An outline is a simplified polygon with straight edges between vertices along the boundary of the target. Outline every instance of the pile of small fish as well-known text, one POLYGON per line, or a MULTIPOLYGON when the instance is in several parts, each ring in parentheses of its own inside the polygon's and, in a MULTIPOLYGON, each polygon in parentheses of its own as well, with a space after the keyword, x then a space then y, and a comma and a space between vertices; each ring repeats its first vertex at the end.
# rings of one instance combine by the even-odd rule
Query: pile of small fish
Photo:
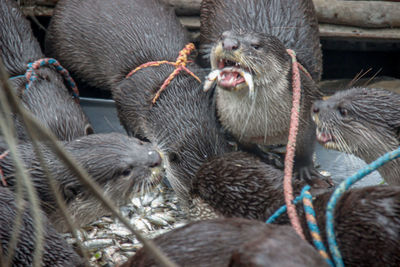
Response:
MULTIPOLYGON (((178 199, 172 189, 163 184, 157 187, 153 191, 141 196, 133 198, 131 203, 120 208, 122 214, 129 219, 136 229, 141 230, 145 237, 150 239, 176 228, 185 225, 187 221, 185 214, 179 207, 178 199)), ((142 245, 128 229, 120 222, 109 217, 104 217, 78 231, 78 237, 84 247, 89 253, 91 266, 112 266, 123 263, 137 251, 142 245)), ((76 239, 72 237, 70 233, 66 233, 64 236, 71 245, 76 246, 76 239)))

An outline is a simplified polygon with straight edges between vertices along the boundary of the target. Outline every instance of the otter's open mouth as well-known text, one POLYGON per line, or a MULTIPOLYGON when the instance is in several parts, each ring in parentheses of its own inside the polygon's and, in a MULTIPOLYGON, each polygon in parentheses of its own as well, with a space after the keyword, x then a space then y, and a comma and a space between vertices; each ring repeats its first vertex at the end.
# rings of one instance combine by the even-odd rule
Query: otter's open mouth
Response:
POLYGON ((218 86, 227 90, 239 90, 243 88, 248 87, 250 96, 254 95, 254 87, 253 76, 251 70, 238 62, 226 59, 218 59, 217 62, 217 69, 211 72, 206 78, 204 87, 204 91, 207 91, 211 88, 214 81, 217 81, 218 86))
POLYGON ((316 132, 316 137, 318 142, 325 147, 328 148, 334 149, 336 146, 336 142, 335 138, 333 134, 325 130, 321 130, 321 129, 317 127, 316 132))

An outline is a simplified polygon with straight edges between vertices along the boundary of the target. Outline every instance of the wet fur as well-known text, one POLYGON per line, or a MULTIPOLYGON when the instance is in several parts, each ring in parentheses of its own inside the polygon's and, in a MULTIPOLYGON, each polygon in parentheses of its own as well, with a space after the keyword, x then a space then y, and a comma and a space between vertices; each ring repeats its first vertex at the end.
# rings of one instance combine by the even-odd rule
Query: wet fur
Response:
MULTIPOLYGON (((201 11, 201 51, 206 62, 211 56, 211 65, 213 70, 217 68, 215 58, 227 58, 239 63, 252 70, 255 90, 255 97, 249 97, 247 88, 233 92, 216 86, 216 103, 219 120, 224 128, 229 132, 241 143, 247 146, 253 144, 265 145, 278 144, 286 144, 289 130, 292 101, 292 65, 290 56, 286 52, 287 48, 293 49, 297 54, 297 59, 310 73, 315 81, 319 81, 322 70, 322 61, 317 22, 312 1, 277 1, 273 0, 259 1, 249 1, 244 4, 239 1, 226 1, 222 0, 202 2, 201 11), (239 41, 239 49, 232 51, 222 49, 221 43, 224 38, 232 38, 239 41), (257 49, 251 46, 254 39, 257 43, 257 49)), ((299 133, 297 137, 296 148, 295 168, 302 174, 304 167, 308 168, 312 166, 312 155, 314 151, 315 137, 315 126, 310 117, 310 107, 315 100, 320 99, 321 94, 313 81, 300 70, 302 91, 299 133)))
MULTIPOLYGON (((68 90, 64 84, 62 76, 52 67, 42 67, 37 72, 39 79, 32 84, 27 92, 25 92, 26 79, 23 77, 10 80, 11 83, 17 91, 21 99, 23 104, 43 125, 47 127, 61 140, 69 141, 79 137, 93 132, 87 118, 78 104, 74 102, 68 90)), ((7 71, 11 77, 25 74, 27 68, 27 64, 34 61, 45 57, 41 50, 38 42, 34 37, 28 21, 22 14, 16 2, 12 0, 1 0, 0 5, 0 56, 5 66, 7 71)), ((18 137, 24 140, 28 138, 20 118, 16 117, 15 120, 17 129, 18 137)))
MULTIPOLYGON (((285 226, 267 225, 261 222, 241 219, 223 219, 203 221, 190 224, 167 233, 155 238, 154 241, 168 257, 180 266, 234 266, 238 254, 242 253, 242 249, 253 251, 253 247, 249 248, 245 248, 247 244, 257 239, 263 239, 264 244, 268 249, 264 251, 262 256, 265 266, 327 266, 324 261, 312 247, 305 242, 289 227, 285 226), (286 261, 290 261, 293 265, 285 265, 286 261), (232 254, 236 257, 231 261, 232 254), (286 256, 290 254, 289 258, 286 256)), ((120 267, 137 266, 159 266, 149 254, 144 249, 140 249, 130 260, 120 267)))
POLYGON ((315 10, 312 1, 308 0, 299 1, 281 0, 247 1, 245 5, 241 0, 225 1, 227 0, 203 0, 201 6, 201 30, 200 34, 201 52, 203 56, 203 61, 208 62, 205 66, 209 66, 209 55, 211 48, 219 39, 221 34, 225 31, 236 30, 235 31, 265 33, 277 37, 286 47, 296 51, 299 62, 304 65, 311 74, 315 81, 319 81, 322 73, 322 55, 319 41, 318 24, 316 19, 315 10))
MULTIPOLYGON (((76 0, 59 2, 52 20, 47 40, 47 48, 75 73, 80 72, 92 85, 112 90, 113 97, 116 102, 120 121, 128 132, 148 139, 166 155, 167 176, 173 188, 183 200, 187 199, 192 177, 203 162, 214 156, 227 152, 227 143, 217 124, 211 104, 210 95, 202 92, 200 83, 192 77, 184 73, 177 75, 162 93, 156 104, 152 105, 151 100, 164 81, 174 69, 171 65, 164 65, 142 69, 127 79, 124 79, 127 74, 138 66, 149 61, 160 60, 175 61, 179 52, 189 41, 187 33, 177 19, 172 8, 154 0, 144 0, 111 2, 94 0, 84 2, 76 0)), ((187 66, 200 77, 204 76, 195 64, 191 63, 187 66)))
MULTIPOLYGON (((64 144, 66 150, 81 164, 112 200, 118 205, 126 204, 135 193, 142 193, 161 181, 161 172, 160 168, 161 160, 159 155, 150 144, 116 133, 110 134, 98 134, 80 138, 64 144), (152 175, 152 171, 157 172, 152 175)), ((109 213, 101 204, 67 167, 43 144, 41 148, 50 171, 58 181, 60 191, 67 204, 69 212, 79 225, 84 225, 100 217, 109 213)), ((33 182, 42 203, 42 207, 52 222, 59 231, 66 231, 65 222, 58 208, 43 169, 35 155, 31 144, 25 143, 18 146, 19 153, 24 162, 33 182)), ((14 191, 16 183, 14 165, 10 156, 0 161, 0 165, 4 173, 7 186, 14 191)), ((2 152, 6 149, 6 145, 2 143, 2 152)))
MULTIPOLYGON (((325 147, 356 155, 368 163, 375 160, 380 156, 399 147, 400 143, 400 95, 396 93, 382 89, 368 88, 353 88, 351 89, 339 92, 324 101, 316 102, 314 106, 319 108, 319 112, 313 115, 319 129, 332 134, 337 141, 333 144, 330 144, 325 147), (344 109, 348 112, 346 116, 341 115, 340 109, 344 109)), ((398 159, 390 162, 379 168, 378 170, 387 183, 395 185, 400 185, 400 160, 398 159)))
MULTIPOLYGON (((42 217, 44 233, 44 247, 41 266, 49 267, 54 266, 60 267, 65 266, 85 266, 83 261, 73 250, 62 237, 56 231, 48 221, 44 215, 42 217)), ((22 226, 19 239, 11 266, 32 266, 33 262, 33 254, 35 247, 34 225, 31 208, 28 203, 24 202, 24 211, 22 219, 22 226)), ((4 260, 8 254, 8 245, 15 227, 15 219, 17 212, 17 207, 14 194, 6 188, 0 187, 0 234, 1 246, 3 257, 1 260, 4 260)))
MULTIPOLYGON (((339 200, 334 212, 335 231, 339 248, 342 254, 345 266, 399 266, 400 262, 400 187, 394 186, 372 186, 368 187, 348 190, 339 200)), ((203 165, 196 177, 193 188, 194 197, 199 198, 220 213, 227 217, 241 217, 265 221, 280 207, 284 204, 282 183, 283 179, 283 173, 261 162, 252 156, 236 152, 221 157, 203 165), (250 163, 254 168, 243 173, 243 166, 249 166, 250 163), (230 176, 229 173, 236 173, 235 177, 230 176)), ((326 206, 332 192, 314 188, 312 193, 314 197, 313 204, 317 216, 317 220, 324 244, 327 248, 325 229, 325 218, 326 206)), ((306 222, 302 205, 298 205, 297 210, 300 217, 303 229, 307 229, 306 222)), ((303 181, 294 181, 295 196, 305 184, 303 181)), ((286 214, 280 217, 276 223, 283 224, 290 224, 286 214)), ((308 229, 305 233, 308 241, 312 242, 308 229)))

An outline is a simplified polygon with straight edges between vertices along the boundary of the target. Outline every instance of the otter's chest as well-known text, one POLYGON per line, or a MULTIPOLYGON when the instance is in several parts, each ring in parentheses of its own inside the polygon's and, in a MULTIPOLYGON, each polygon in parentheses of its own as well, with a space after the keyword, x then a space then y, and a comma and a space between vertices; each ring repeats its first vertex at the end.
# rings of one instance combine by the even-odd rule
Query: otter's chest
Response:
POLYGON ((290 94, 285 95, 265 96, 261 93, 266 90, 260 90, 252 100, 247 94, 243 95, 230 92, 217 88, 217 110, 220 121, 223 126, 241 142, 261 144, 282 144, 287 142, 288 131, 290 120, 290 94))

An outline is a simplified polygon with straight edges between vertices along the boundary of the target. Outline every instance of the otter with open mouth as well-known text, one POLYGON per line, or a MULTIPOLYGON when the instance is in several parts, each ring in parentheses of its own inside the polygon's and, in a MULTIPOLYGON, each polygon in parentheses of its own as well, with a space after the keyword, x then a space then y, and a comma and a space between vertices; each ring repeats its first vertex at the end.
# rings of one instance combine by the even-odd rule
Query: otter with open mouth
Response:
MULTIPOLYGON (((326 148, 341 151, 349 154, 353 154, 368 163, 372 162, 380 156, 399 147, 400 143, 400 95, 396 93, 382 89, 368 88, 353 88, 348 90, 338 92, 326 100, 322 101, 316 101, 312 108, 312 117, 317 126, 316 133, 318 142, 326 148)), ((379 168, 378 171, 387 183, 393 185, 400 185, 400 159, 396 159, 379 168)))
POLYGON ((315 126, 310 117, 310 108, 313 102, 322 96, 315 83, 320 79, 322 67, 321 52, 319 45, 318 30, 312 1, 250 1, 245 4, 241 1, 216 0, 218 1, 203 1, 201 9, 201 50, 204 62, 209 59, 212 70, 206 78, 204 90, 209 90, 215 85, 215 99, 218 117, 223 127, 238 140, 243 147, 253 149, 258 145, 269 145, 286 144, 288 140, 292 101, 292 60, 286 49, 290 48, 297 53, 297 60, 309 71, 300 71, 301 89, 300 125, 296 145, 295 169, 300 177, 310 181, 313 174, 324 179, 313 167, 312 157, 315 140, 315 126))

